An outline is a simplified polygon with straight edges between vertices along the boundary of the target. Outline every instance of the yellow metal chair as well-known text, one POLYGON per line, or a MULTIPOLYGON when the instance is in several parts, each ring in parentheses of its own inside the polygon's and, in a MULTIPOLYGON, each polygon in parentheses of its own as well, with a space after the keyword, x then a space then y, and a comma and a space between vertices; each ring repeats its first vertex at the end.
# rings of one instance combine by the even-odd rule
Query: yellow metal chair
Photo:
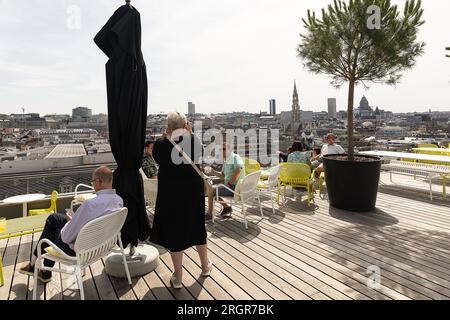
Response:
POLYGON ((433 144, 429 144, 423 143, 425 144, 418 144, 417 147, 420 148, 440 148, 437 145, 433 144))
POLYGON ((252 159, 246 158, 244 158, 245 164, 245 174, 248 175, 250 174, 261 170, 261 167, 258 161, 252 159))
POLYGON ((52 194, 51 199, 51 203, 50 208, 29 210, 28 213, 29 216, 33 216, 42 214, 55 213, 57 212, 57 208, 56 205, 58 197, 58 193, 57 191, 53 191, 52 194))
MULTIPOLYGON (((0 228, 0 240, 12 238, 43 231, 44 226, 47 218, 50 215, 46 214, 35 216, 31 216, 20 218, 12 219, 5 221, 5 225, 0 228)), ((0 287, 4 285, 4 277, 1 251, 0 254, 0 287)))
MULTIPOLYGON (((301 163, 281 163, 280 166, 280 182, 281 186, 284 186, 284 199, 286 199, 286 187, 289 186, 293 188, 306 188, 308 195, 308 208, 311 204, 311 201, 314 202, 314 184, 315 182, 314 171, 312 171, 309 165, 301 163)), ((278 194, 278 199, 279 201, 280 192, 278 194)))
POLYGON ((320 174, 319 183, 319 197, 321 197, 323 193, 323 189, 325 181, 325 172, 323 172, 320 174))

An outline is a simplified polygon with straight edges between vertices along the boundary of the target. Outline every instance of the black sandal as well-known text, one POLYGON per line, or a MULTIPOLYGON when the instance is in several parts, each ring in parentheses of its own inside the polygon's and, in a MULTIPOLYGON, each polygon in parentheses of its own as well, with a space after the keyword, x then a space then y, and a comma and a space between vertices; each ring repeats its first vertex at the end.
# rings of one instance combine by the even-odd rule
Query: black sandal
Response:
POLYGON ((230 207, 225 207, 220 214, 221 217, 227 218, 231 217, 232 212, 232 208, 230 207))

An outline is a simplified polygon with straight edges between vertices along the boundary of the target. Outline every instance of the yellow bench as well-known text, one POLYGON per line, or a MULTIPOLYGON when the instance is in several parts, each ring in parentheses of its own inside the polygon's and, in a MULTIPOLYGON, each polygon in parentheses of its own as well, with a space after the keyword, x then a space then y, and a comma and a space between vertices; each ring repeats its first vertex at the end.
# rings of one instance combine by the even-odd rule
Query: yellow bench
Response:
MULTIPOLYGON (((11 219, 6 221, 6 230, 0 230, 0 240, 16 237, 43 231, 45 224, 46 220, 50 214, 41 214, 41 215, 22 217, 24 218, 11 219)), ((4 286, 4 278, 2 264, 2 257, 0 253, 0 286, 4 286)))

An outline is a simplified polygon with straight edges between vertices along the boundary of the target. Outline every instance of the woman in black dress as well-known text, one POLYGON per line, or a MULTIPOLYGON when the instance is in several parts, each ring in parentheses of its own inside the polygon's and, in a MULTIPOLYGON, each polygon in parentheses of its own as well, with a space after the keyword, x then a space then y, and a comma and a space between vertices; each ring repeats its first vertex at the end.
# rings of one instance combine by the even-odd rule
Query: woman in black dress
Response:
POLYGON ((202 276, 209 276, 212 269, 212 263, 208 260, 207 245, 207 235, 205 225, 205 200, 203 180, 191 165, 185 161, 179 153, 174 150, 174 146, 169 139, 176 143, 197 163, 202 154, 202 146, 199 140, 195 138, 185 116, 177 112, 173 112, 168 115, 168 126, 164 137, 154 144, 153 157, 159 166, 158 179, 158 192, 155 209, 155 213, 150 241, 164 247, 170 252, 174 268, 174 273, 170 279, 171 285, 175 288, 182 288, 182 263, 184 250, 196 245, 202 265, 202 276))

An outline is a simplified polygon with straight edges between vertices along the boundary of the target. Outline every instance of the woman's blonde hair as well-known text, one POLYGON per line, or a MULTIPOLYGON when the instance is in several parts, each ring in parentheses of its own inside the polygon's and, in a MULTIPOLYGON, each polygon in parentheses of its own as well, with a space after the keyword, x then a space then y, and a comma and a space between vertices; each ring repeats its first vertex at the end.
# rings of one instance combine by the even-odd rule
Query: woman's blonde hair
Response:
POLYGON ((185 115, 178 112, 172 112, 168 114, 167 121, 168 130, 171 132, 178 129, 184 128, 187 123, 187 119, 185 115))

